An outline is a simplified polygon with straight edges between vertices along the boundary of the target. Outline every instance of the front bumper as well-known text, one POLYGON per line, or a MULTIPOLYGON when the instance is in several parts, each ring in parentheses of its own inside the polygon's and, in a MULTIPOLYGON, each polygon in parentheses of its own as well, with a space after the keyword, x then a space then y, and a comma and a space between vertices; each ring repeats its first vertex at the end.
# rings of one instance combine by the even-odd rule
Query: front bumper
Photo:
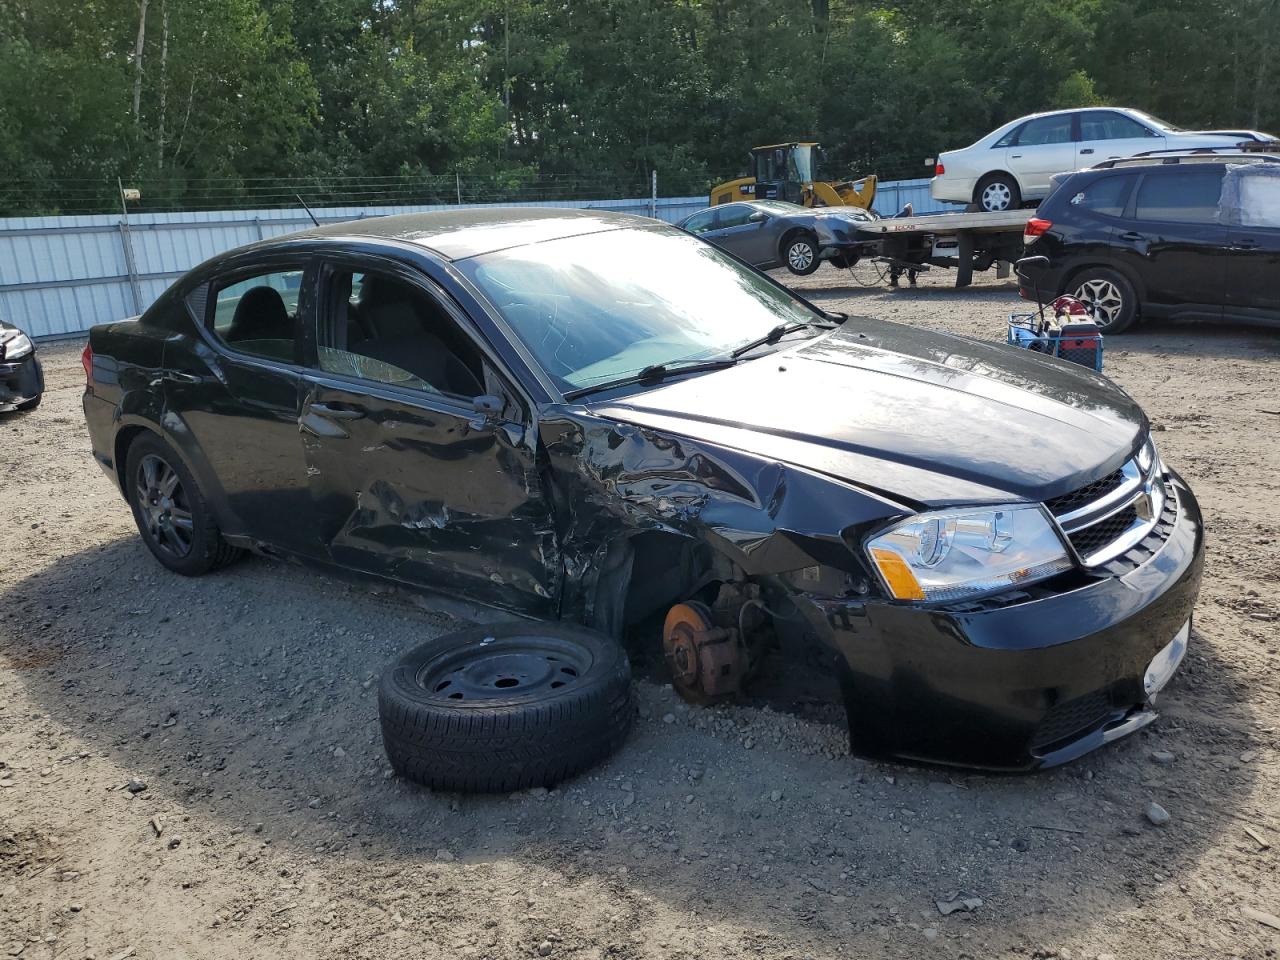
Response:
POLYGON ((43 372, 36 353, 32 353, 16 362, 0 362, 0 413, 13 410, 40 397, 44 390, 43 372))
POLYGON ((1161 687, 1182 657, 1176 648, 1155 664, 1161 676, 1147 675, 1154 661, 1189 623, 1201 581, 1204 547, 1202 517, 1192 492, 1176 474, 1169 473, 1178 501, 1178 518, 1167 540, 1154 556, 1125 576, 1109 577, 1063 593, 1004 606, 992 602, 977 610, 916 607, 882 602, 853 604, 810 596, 794 598, 820 635, 846 662, 845 694, 852 748, 863 754, 990 769, 1027 770, 1064 763, 1154 721, 1153 698, 1143 685, 1161 687))

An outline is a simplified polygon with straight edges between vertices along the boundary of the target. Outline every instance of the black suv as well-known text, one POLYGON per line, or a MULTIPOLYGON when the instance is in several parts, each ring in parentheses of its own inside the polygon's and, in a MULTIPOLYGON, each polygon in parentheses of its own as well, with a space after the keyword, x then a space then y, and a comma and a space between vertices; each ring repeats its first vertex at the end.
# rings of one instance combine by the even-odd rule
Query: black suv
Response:
POLYGON ((1047 256, 1049 267, 1023 275, 1021 294, 1028 299, 1040 294, 1071 293, 1087 303, 1105 333, 1118 333, 1145 316, 1280 323, 1280 152, 1259 153, 1233 150, 1160 152, 1102 163, 1090 169, 1064 175, 1026 226, 1026 254, 1047 256))

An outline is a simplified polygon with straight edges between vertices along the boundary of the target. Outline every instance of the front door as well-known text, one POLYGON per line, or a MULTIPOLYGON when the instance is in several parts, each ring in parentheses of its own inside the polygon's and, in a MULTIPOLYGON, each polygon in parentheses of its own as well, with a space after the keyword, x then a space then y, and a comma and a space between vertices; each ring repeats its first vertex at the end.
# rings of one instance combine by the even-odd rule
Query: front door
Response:
POLYGON ((766 227, 768 215, 752 220, 752 216, 757 213, 757 208, 748 204, 737 204, 719 208, 714 226, 704 237, 746 262, 757 265, 775 262, 778 253, 773 244, 773 233, 766 227))
POLYGON ((208 337, 176 335, 165 342, 165 400, 170 432, 212 494, 225 506, 224 533, 243 535, 290 552, 314 553, 316 544, 299 518, 308 511, 310 492, 298 429, 301 371, 299 333, 312 308, 307 280, 313 275, 305 260, 285 260, 234 269, 189 293, 187 303, 208 337))
POLYGON ((554 615, 559 604, 560 564, 556 537, 536 458, 535 438, 529 411, 473 337, 458 307, 420 274, 386 260, 327 260, 320 279, 311 369, 304 376, 304 400, 299 420, 312 491, 314 523, 332 562, 490 604, 537 615, 554 615))
POLYGON ((1115 229, 1114 259, 1142 279, 1146 292, 1145 299, 1158 313, 1220 319, 1225 295, 1227 230, 1219 221, 1218 208, 1223 169, 1218 165, 1153 169, 1144 173, 1131 203, 1131 214, 1115 229))

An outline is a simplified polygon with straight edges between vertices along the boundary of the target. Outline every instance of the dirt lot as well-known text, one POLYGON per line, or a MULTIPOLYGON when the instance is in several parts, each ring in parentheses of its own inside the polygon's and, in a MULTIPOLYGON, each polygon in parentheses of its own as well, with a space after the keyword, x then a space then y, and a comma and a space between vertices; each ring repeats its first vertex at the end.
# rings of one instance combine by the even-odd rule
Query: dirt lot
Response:
MULTIPOLYGON (((0 419, 0 953, 28 958, 513 957, 596 958, 739 957, 1202 958, 1275 956, 1280 936, 1256 911, 1280 915, 1280 766, 1277 668, 1280 609, 1280 341, 1274 331, 1157 326, 1111 341, 1106 369, 1150 411, 1162 453, 1196 488, 1209 523, 1210 557, 1189 658, 1152 729, 1056 772, 1026 777, 994 777, 865 762, 847 757, 838 713, 820 707, 687 708, 659 684, 640 682, 641 717, 629 742, 605 767, 554 790, 495 797, 437 796, 391 777, 378 740, 374 675, 397 652, 456 623, 430 605, 257 558, 198 581, 172 576, 149 559, 123 503, 90 458, 81 413, 78 344, 44 350, 50 390, 38 411, 0 419), (960 890, 976 908, 943 916, 935 902, 960 890), (1172 815, 1160 828, 1143 815, 1152 800, 1172 815)), ((829 267, 800 284, 829 307, 994 339, 1017 296, 1007 283, 990 279, 963 293, 927 276, 918 290, 863 289, 829 267)))

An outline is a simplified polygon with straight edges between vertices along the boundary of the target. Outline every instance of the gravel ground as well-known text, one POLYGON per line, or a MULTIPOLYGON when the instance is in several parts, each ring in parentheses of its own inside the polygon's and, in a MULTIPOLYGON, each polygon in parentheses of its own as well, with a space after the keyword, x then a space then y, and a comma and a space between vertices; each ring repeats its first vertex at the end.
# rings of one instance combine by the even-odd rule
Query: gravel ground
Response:
MULTIPOLYGON (((1280 825, 1275 674, 1280 606, 1280 368, 1274 331, 1151 325, 1110 343, 1106 370, 1143 403, 1157 425, 1160 451, 1196 488, 1209 523, 1210 557, 1188 662, 1164 698, 1162 720, 1146 731, 1059 771, 1025 777, 996 777, 868 762, 848 757, 837 711, 780 702, 707 709, 685 707, 664 685, 639 681, 640 718, 630 742, 606 765, 557 789, 486 798, 433 794, 391 777, 378 740, 374 676, 395 653, 458 623, 428 602, 256 558, 197 581, 167 574, 146 554, 123 503, 91 460, 79 406, 82 376, 74 343, 44 349, 50 391, 37 411, 0 420, 0 953, 31 958, 487 957, 662 958, 674 957, 1267 958, 1280 946, 1280 825), (957 894, 968 906, 945 916, 936 902, 957 894), (1159 827, 1145 813, 1153 801, 1170 814, 1159 827)), ((989 339, 999 338, 1017 296, 1008 282, 985 279, 965 292, 948 288, 949 277, 926 274, 918 289, 867 289, 827 266, 798 284, 826 306, 989 339)))

